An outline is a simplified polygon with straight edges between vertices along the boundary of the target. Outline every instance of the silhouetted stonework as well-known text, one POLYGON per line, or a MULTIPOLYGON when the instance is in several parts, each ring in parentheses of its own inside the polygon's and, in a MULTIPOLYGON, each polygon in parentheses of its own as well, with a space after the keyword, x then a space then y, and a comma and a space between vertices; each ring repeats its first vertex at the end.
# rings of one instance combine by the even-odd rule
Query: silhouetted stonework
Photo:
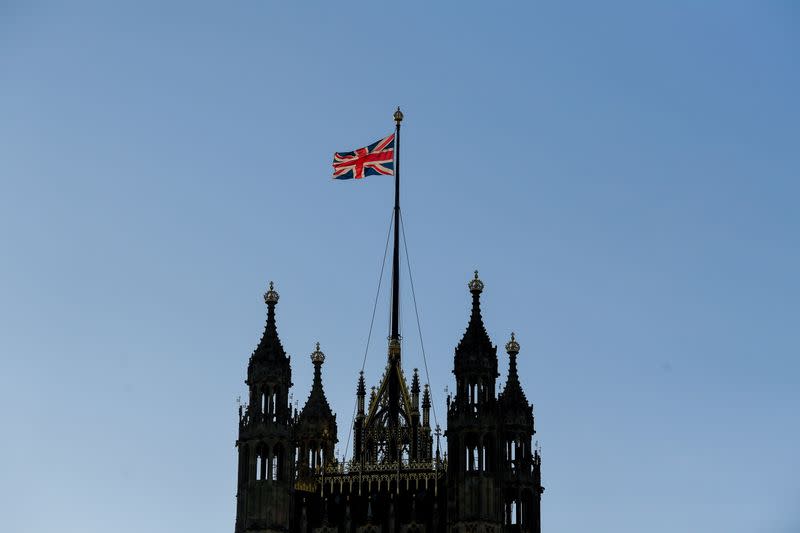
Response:
POLYGON ((400 364, 400 344, 390 342, 388 364, 379 384, 368 397, 363 375, 357 376, 357 409, 353 427, 354 454, 346 463, 334 457, 338 426, 323 389, 322 368, 325 358, 318 344, 311 357, 314 368, 313 387, 302 410, 292 412, 289 400, 291 365, 278 336, 274 312, 279 298, 271 283, 265 298, 268 310, 264 333, 248 364, 249 403, 239 413, 237 513, 234 533, 290 532, 295 533, 324 533, 527 532, 540 533, 541 455, 531 445, 534 428, 533 411, 517 378, 516 359, 520 347, 513 335, 505 346, 511 361, 503 390, 497 397, 498 359, 481 317, 480 298, 484 286, 476 274, 469 284, 472 300, 471 317, 454 356, 455 393, 447 398, 447 453, 439 452, 439 428, 431 428, 431 402, 428 384, 421 389, 418 372, 414 370, 410 389, 400 364))

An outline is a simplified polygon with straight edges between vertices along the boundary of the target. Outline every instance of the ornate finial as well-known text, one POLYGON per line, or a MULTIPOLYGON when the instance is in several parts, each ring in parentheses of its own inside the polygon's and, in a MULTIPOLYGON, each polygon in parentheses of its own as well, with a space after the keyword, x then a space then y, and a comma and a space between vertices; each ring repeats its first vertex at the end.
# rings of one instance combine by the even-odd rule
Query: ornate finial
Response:
POLYGON ((310 354, 312 363, 316 364, 320 364, 324 363, 325 359, 325 355, 320 349, 320 344, 321 343, 317 342, 315 351, 310 354))
POLYGON ((398 124, 403 121, 404 116, 400 109, 399 105, 394 113, 394 119, 398 124))
POLYGON ((519 353, 520 347, 519 343, 515 339, 515 335, 512 331, 510 341, 506 343, 506 350, 508 354, 513 354, 515 355, 519 353))
POLYGON ((269 289, 264 295, 264 300, 266 304, 276 304, 279 299, 279 294, 274 289, 274 285, 271 280, 269 284, 269 289))
POLYGON ((479 279, 477 269, 474 272, 474 277, 468 284, 469 290, 472 292, 481 293, 484 287, 484 283, 479 279))

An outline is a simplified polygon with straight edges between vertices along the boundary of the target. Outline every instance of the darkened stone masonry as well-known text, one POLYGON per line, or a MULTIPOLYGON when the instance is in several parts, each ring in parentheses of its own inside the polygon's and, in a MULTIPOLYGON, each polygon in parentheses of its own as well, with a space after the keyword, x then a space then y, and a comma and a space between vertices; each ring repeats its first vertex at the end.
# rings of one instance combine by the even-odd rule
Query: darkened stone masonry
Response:
POLYGON ((540 533, 541 455, 532 445, 534 414, 520 383, 516 363, 520 347, 513 333, 505 348, 509 355, 509 369, 502 391, 497 395, 498 362, 496 350, 483 324, 480 298, 485 286, 476 273, 468 285, 473 300, 468 326, 454 353, 455 393, 447 398, 446 451, 440 448, 440 429, 431 427, 431 396, 428 384, 421 387, 418 372, 414 369, 409 387, 400 362, 400 344, 390 341, 388 364, 379 384, 372 388, 368 398, 363 373, 356 378, 357 409, 353 425, 353 456, 345 462, 334 455, 339 427, 324 392, 323 368, 326 357, 318 344, 312 354, 313 380, 308 399, 299 412, 290 408, 291 364, 278 335, 275 312, 279 297, 272 284, 264 297, 268 309, 264 334, 249 360, 246 383, 249 388, 249 403, 240 409, 237 446, 239 457, 235 533, 289 532, 294 533, 408 533, 443 532, 476 533, 525 532, 540 533))

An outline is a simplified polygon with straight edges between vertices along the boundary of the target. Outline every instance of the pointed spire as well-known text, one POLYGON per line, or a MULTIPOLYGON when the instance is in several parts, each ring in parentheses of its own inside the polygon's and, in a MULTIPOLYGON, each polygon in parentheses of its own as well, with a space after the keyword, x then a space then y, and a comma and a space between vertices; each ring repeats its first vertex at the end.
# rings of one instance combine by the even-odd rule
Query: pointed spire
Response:
POLYGON ((278 335, 275 314, 275 308, 279 299, 279 295, 274 288, 274 284, 271 280, 269 284, 269 289, 264 295, 264 300, 268 308, 267 321, 264 332, 258 346, 254 351, 253 356, 255 359, 268 360, 286 360, 286 355, 278 335))
POLYGON ((423 422, 423 426, 429 428, 430 426, 430 411, 431 403, 429 385, 425 383, 422 404, 423 422))
POLYGON ((364 416, 366 390, 363 369, 359 374, 358 384, 357 389, 357 409, 359 418, 364 416))
POLYGON ((316 349, 311 353, 310 357, 314 366, 314 374, 312 388, 308 398, 298 417, 298 425, 303 429, 307 428, 313 431, 317 434, 321 434, 325 431, 332 435, 336 434, 335 428, 336 426, 335 417, 328 402, 324 392, 321 372, 322 366, 325 360, 325 355, 320 349, 319 343, 316 343, 316 349))
POLYGON ((512 331, 510 340, 506 344, 506 350, 509 356, 509 366, 508 375, 504 389, 500 394, 498 400, 507 407, 528 406, 527 399, 519 381, 517 366, 517 356, 520 350, 520 346, 515 337, 515 335, 512 331))
POLYGON ((359 376, 357 388, 357 395, 362 397, 366 395, 366 390, 365 383, 364 374, 363 370, 359 372, 359 376))
POLYGON ((458 359, 461 354, 465 352, 473 354, 487 354, 494 353, 492 344, 484 325, 482 318, 480 304, 480 295, 484 288, 484 284, 478 276, 478 272, 476 269, 473 279, 467 284, 472 295, 472 307, 470 319, 465 332, 459 344, 456 349, 456 358, 458 359))
POLYGON ((419 380, 418 369, 414 367, 413 372, 411 391, 412 394, 419 394, 420 390, 420 382, 419 380))

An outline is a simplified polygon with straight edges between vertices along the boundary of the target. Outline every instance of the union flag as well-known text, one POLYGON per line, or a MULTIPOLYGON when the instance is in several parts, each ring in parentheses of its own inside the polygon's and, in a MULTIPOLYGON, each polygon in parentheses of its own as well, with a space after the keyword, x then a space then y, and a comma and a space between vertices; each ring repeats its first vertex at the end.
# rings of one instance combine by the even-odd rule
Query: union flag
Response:
POLYGON ((394 175, 394 157, 395 135, 394 133, 366 147, 347 152, 335 152, 333 162, 333 179, 359 179, 371 175, 394 175))

